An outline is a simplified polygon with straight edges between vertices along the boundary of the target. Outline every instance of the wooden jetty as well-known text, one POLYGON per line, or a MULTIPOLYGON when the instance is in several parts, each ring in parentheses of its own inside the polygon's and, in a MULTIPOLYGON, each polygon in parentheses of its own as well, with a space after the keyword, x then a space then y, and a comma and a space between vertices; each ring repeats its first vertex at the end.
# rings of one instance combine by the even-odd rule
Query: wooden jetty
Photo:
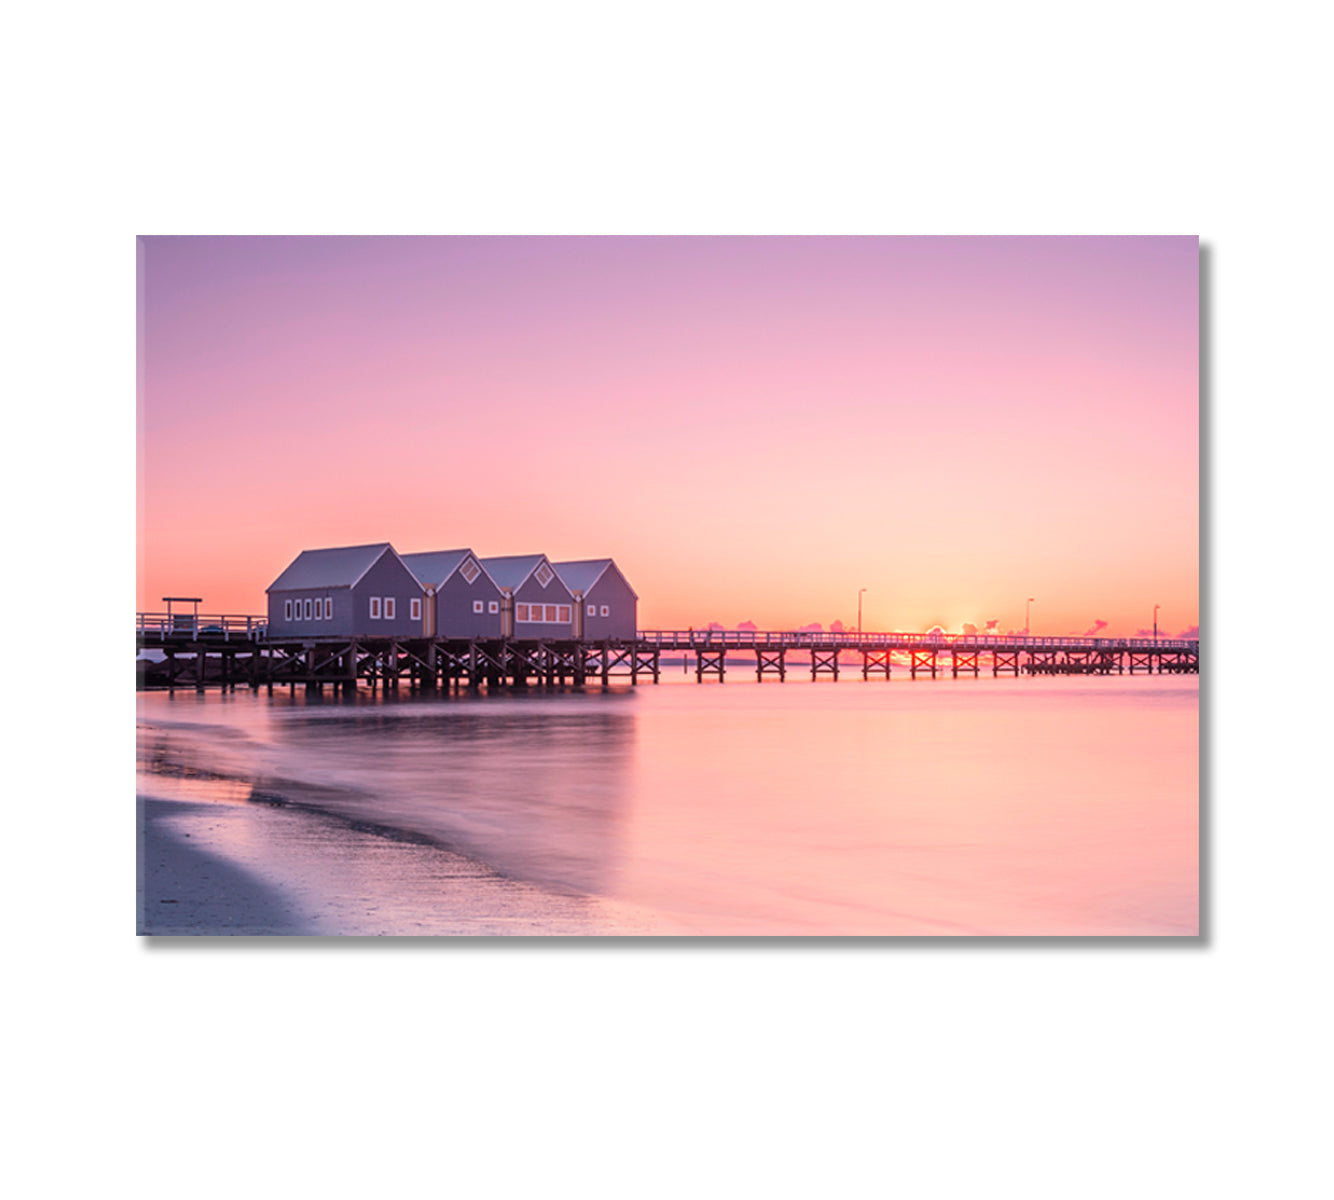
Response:
POLYGON ((436 637, 270 638, 264 617, 213 615, 170 613, 138 613, 137 649, 163 652, 165 662, 147 667, 140 659, 140 688, 266 687, 283 686, 352 691, 359 687, 467 688, 596 683, 659 681, 665 654, 680 654, 700 682, 725 679, 729 667, 783 682, 794 668, 808 668, 812 680, 860 673, 862 679, 890 679, 895 667, 910 677, 1030 675, 1199 674, 1200 653, 1197 639, 1042 637, 889 633, 697 630, 640 632, 632 639, 456 639, 436 637))

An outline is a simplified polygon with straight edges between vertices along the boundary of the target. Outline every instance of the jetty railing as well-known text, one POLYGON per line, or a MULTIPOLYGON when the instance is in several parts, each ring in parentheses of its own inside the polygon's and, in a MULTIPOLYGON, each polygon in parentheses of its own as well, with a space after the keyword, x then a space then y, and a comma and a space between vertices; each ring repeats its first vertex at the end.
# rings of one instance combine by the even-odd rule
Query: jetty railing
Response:
MULTIPOLYGON (((683 630, 638 631, 634 638, 616 639, 658 649, 798 649, 802 647, 889 650, 957 649, 965 651, 1063 650, 1198 650, 1199 639, 1137 637, 1133 638, 926 633, 788 630, 784 631, 691 629, 683 630)), ((268 630, 266 617, 232 614, 201 615, 159 612, 137 613, 137 631, 145 641, 205 637, 209 640, 263 641, 268 630)))
POLYGON ((1043 637, 1020 635, 984 635, 913 633, 712 630, 639 631, 638 641, 663 649, 790 649, 804 647, 862 649, 959 649, 968 651, 1066 649, 1123 650, 1190 650, 1198 648, 1198 639, 1140 638, 1106 638, 1071 636, 1043 637))
POLYGON ((137 633, 145 640, 165 640, 173 638, 208 636, 212 640, 220 639, 224 641, 255 641, 261 639, 267 624, 266 618, 248 615, 203 615, 157 612, 139 612, 137 616, 137 633))

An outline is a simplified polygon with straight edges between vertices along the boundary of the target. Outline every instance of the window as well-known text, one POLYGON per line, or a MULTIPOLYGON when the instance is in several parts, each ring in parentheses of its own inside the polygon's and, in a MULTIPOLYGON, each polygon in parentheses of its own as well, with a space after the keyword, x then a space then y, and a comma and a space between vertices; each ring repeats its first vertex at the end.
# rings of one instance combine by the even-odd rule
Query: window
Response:
POLYGON ((421 598, 412 598, 410 601, 410 618, 415 621, 421 619, 422 612, 421 607, 421 598))
POLYGON ((609 606, 605 605, 601 605, 600 615, 603 617, 608 617, 610 614, 609 606))
POLYGON ((386 620, 392 620, 395 616, 395 598, 391 597, 384 598, 384 616, 386 620))
POLYGON ((484 609, 483 601, 479 600, 475 600, 473 603, 473 613, 482 613, 484 609))
POLYGON ((516 620, 526 622, 530 621, 529 612, 529 605, 520 603, 516 605, 516 620))
POLYGON ((326 597, 324 601, 324 616, 326 620, 331 620, 333 616, 333 603, 331 597, 326 597))
POLYGON ((571 606, 567 605, 558 605, 558 611, 557 620, 568 624, 571 620, 571 606))
POLYGON ((303 602, 303 616, 305 620, 310 620, 312 617, 312 602, 310 598, 306 598, 303 602))
POLYGON ((461 569, 461 573, 468 584, 472 584, 476 579, 480 573, 480 568, 472 559, 468 559, 463 565, 461 569))
POLYGON ((369 615, 372 620, 381 619, 381 601, 379 597, 370 597, 369 604, 369 615))
POLYGON ((558 619, 557 612, 557 606, 553 604, 549 604, 545 606, 545 622, 555 623, 558 619))
POLYGON ((588 604, 586 608, 586 612, 588 616, 595 616, 597 611, 597 606, 593 604, 588 604))
POLYGON ((490 601, 488 604, 488 612, 494 614, 499 612, 499 601, 490 601))
POLYGON ((284 602, 284 620, 289 621, 293 620, 293 612, 292 614, 293 603, 291 599, 286 599, 284 602))
POLYGON ((543 588, 547 587, 554 577, 554 574, 544 562, 538 569, 536 573, 536 579, 543 588))

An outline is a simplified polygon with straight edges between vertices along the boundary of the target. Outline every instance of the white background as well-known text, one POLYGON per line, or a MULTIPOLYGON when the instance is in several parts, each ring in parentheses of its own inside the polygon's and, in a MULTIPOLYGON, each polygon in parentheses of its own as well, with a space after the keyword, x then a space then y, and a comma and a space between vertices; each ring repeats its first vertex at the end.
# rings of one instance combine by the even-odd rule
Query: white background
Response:
POLYGON ((30 7, 7 21, 5 277, 8 573, 4 614, 9 777, 6 853, 8 1176, 20 1195, 255 1196, 451 1195, 1064 1197, 1312 1194, 1328 1188, 1328 860, 1331 848, 1324 649, 1318 638, 1328 608, 1329 334, 1328 40, 1310 4, 1263 8, 1163 4, 890 6, 746 4, 295 5, 30 7), (1206 937, 1199 943, 247 944, 168 946, 133 937, 132 723, 125 627, 134 602, 134 234, 243 232, 1197 233, 1209 247, 1210 349, 1204 424, 1206 937), (64 671, 51 672, 54 633, 64 636, 64 671))

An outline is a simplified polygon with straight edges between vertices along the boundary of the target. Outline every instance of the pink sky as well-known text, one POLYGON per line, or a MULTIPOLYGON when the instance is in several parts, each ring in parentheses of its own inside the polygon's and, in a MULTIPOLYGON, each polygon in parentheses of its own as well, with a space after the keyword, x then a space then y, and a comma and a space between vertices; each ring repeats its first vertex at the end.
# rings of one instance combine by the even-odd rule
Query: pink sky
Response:
POLYGON ((265 588, 301 549, 388 540, 404 552, 469 545, 485 556, 545 551, 552 559, 614 556, 639 593, 642 629, 754 621, 761 629, 856 621, 860 587, 867 629, 1022 627, 1030 595, 1033 633, 1130 635, 1153 622, 1170 634, 1198 625, 1197 238, 263 238, 141 238, 140 243, 140 610, 160 610, 162 595, 201 595, 207 612, 262 613, 265 588))

